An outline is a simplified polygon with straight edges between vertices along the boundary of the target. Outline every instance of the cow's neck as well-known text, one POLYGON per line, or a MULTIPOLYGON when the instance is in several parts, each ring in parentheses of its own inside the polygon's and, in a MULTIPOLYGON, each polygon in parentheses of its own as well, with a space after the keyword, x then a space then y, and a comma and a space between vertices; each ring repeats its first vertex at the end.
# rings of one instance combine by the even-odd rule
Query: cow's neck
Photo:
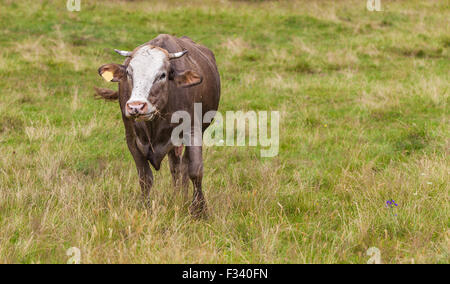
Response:
POLYGON ((140 152, 148 159, 155 169, 159 170, 161 162, 164 157, 173 146, 171 142, 171 138, 172 128, 169 122, 166 117, 159 117, 157 119, 143 123, 135 123, 136 145, 140 152))

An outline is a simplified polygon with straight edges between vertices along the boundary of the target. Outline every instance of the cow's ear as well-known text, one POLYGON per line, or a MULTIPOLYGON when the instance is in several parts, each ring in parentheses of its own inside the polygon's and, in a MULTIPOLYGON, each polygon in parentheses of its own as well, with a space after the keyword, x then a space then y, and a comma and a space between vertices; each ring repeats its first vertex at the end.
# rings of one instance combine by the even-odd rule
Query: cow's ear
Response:
POLYGON ((182 87, 184 88, 193 86, 197 85, 201 83, 203 79, 203 77, 196 72, 192 70, 186 70, 188 71, 178 72, 173 72, 170 77, 170 79, 174 80, 178 87, 182 87))
POLYGON ((125 76, 126 72, 125 66, 118 64, 110 63, 112 64, 106 64, 101 66, 98 70, 99 75, 103 77, 106 81, 113 82, 118 82, 125 76))

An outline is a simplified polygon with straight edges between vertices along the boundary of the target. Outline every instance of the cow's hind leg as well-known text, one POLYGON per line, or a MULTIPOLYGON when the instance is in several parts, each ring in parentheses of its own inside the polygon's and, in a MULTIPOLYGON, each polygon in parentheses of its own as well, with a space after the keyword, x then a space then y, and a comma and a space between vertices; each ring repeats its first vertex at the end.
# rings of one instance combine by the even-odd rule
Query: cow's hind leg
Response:
POLYGON ((202 156, 202 146, 191 146, 186 148, 187 155, 188 161, 188 175, 191 180, 193 184, 194 189, 193 200, 190 206, 189 210, 192 216, 196 218, 206 217, 207 209, 206 202, 202 190, 203 165, 202 156))
POLYGON ((187 201, 188 187, 189 186, 188 181, 189 180, 187 172, 188 167, 187 154, 182 155, 183 146, 177 147, 171 150, 168 154, 169 164, 173 182, 174 189, 174 193, 177 194, 181 188, 184 197, 184 201, 187 201))
POLYGON ((189 172, 188 174, 189 162, 188 151, 184 151, 186 152, 183 155, 181 165, 181 184, 184 202, 188 202, 189 181, 189 172))
POLYGON ((176 189, 178 189, 180 185, 181 175, 181 156, 178 156, 175 149, 173 149, 168 152, 169 165, 172 177, 173 185, 176 189))

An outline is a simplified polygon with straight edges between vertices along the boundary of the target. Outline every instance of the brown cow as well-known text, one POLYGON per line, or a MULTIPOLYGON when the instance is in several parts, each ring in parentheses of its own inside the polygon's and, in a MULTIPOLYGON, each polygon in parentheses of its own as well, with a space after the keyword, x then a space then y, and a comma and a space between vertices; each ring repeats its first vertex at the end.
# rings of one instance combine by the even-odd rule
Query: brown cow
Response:
MULTIPOLYGON (((154 39, 136 48, 132 52, 115 50, 119 54, 127 57, 123 65, 117 64, 107 64, 100 67, 97 72, 107 80, 119 83, 118 91, 96 88, 97 95, 107 100, 119 100, 126 136, 127 145, 135 161, 144 198, 148 201, 149 192, 153 183, 153 175, 149 163, 158 171, 164 156, 168 155, 171 172, 175 186, 183 188, 183 195, 186 199, 190 178, 194 187, 194 193, 190 211, 195 217, 203 216, 206 211, 206 204, 202 191, 203 164, 202 157, 202 146, 186 146, 183 154, 183 145, 175 146, 171 138, 172 131, 179 123, 171 123, 171 116, 174 112, 182 110, 194 117, 194 103, 201 103, 202 109, 202 116, 209 111, 217 111, 220 95, 220 79, 215 60, 214 54, 207 48, 194 42, 188 37, 177 38, 171 35, 161 34, 154 39)), ((210 123, 203 123, 201 128, 203 133, 210 123)), ((194 130, 192 125, 192 134, 194 130)))

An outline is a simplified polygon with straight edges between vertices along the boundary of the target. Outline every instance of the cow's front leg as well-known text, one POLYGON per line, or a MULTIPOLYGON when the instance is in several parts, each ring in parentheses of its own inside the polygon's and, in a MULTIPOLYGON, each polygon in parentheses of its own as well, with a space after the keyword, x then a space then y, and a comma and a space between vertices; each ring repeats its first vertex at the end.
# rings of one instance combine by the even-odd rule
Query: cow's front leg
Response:
POLYGON ((137 148, 135 142, 131 142, 127 144, 135 162, 135 163, 139 178, 139 183, 141 188, 143 201, 147 206, 149 203, 149 196, 150 190, 153 184, 153 175, 151 170, 147 159, 137 148))
POLYGON ((194 218, 206 217, 207 209, 206 202, 202 190, 203 165, 202 156, 202 146, 191 146, 186 148, 188 160, 188 174, 193 184, 194 189, 192 205, 191 203, 189 210, 192 216, 196 217, 194 218))
POLYGON ((136 167, 138 172, 139 180, 139 182, 141 189, 143 201, 148 205, 150 196, 150 191, 153 184, 153 175, 148 162, 146 158, 142 159, 142 156, 137 159, 135 158, 136 167))

